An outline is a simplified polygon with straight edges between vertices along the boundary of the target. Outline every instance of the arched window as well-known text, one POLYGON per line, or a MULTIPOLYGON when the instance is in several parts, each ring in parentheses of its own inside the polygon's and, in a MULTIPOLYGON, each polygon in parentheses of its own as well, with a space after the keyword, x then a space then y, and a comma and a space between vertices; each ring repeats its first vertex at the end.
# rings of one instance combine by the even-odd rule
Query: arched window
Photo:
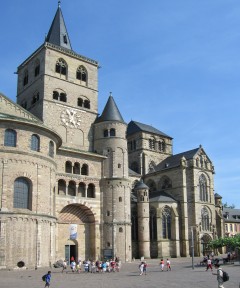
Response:
POLYGON ((207 208, 205 207, 203 207, 201 211, 201 218, 202 226, 202 230, 207 231, 211 230, 210 229, 209 213, 207 208))
POLYGON ((15 147, 16 147, 17 134, 15 130, 11 129, 7 129, 5 130, 4 141, 4 146, 15 147))
POLYGON ((66 161, 65 166, 65 172, 68 173, 72 173, 72 163, 70 161, 66 161))
POLYGON ((60 179, 58 182, 58 194, 61 195, 66 195, 66 182, 64 180, 60 179))
POLYGON ((28 209, 30 210, 32 209, 31 204, 31 187, 30 183, 27 179, 23 177, 18 177, 14 182, 14 188, 13 207, 16 208, 28 209))
POLYGON ((119 197, 119 202, 122 202, 122 197, 119 197))
POLYGON ((68 190, 68 195, 72 196, 76 196, 76 183, 73 181, 69 181, 68 190))
POLYGON ((79 66, 76 72, 76 78, 81 81, 86 82, 87 82, 87 71, 85 67, 83 66, 79 66))
POLYGON ((61 75, 66 75, 67 73, 67 65, 65 61, 61 58, 56 62, 55 70, 57 74, 58 73, 61 75))
POLYGON ((164 239, 171 239, 171 212, 170 208, 166 207, 163 209, 162 216, 162 234, 164 239))
POLYGON ((55 100, 59 100, 59 93, 57 91, 53 91, 53 99, 55 100))
POLYGON ((151 207, 150 210, 150 240, 157 240, 157 224, 156 209, 153 207, 151 207))
POLYGON ((90 198, 95 198, 95 188, 94 184, 89 184, 87 190, 87 197, 90 198))
POLYGON ((156 165, 154 161, 152 161, 149 163, 149 167, 148 172, 150 173, 155 171, 155 169, 156 165))
POLYGON ((59 100, 63 102, 67 102, 67 97, 66 93, 60 93, 60 95, 59 100))
POLYGON ((80 174, 80 165, 77 161, 75 164, 74 162, 73 173, 74 174, 80 174))
POLYGON ((78 194, 80 194, 80 197, 85 197, 86 186, 85 183, 81 182, 79 184, 78 190, 78 194))
POLYGON ((208 202, 208 197, 207 186, 207 182, 206 177, 202 174, 199 178, 199 183, 200 201, 208 202))
POLYGON ((38 135, 34 134, 31 136, 31 150, 39 152, 40 150, 40 139, 38 135))
POLYGON ((40 73, 40 61, 38 59, 35 61, 35 65, 34 72, 35 77, 39 75, 40 73))
POLYGON ((50 141, 49 144, 49 156, 53 158, 54 156, 54 145, 53 141, 50 141))
POLYGON ((157 190, 156 187, 156 185, 154 181, 150 179, 149 179, 146 184, 149 188, 149 192, 153 192, 157 190))
POLYGON ((114 128, 111 128, 110 131, 110 136, 112 137, 116 136, 116 132, 114 128))
POLYGON ((78 104, 77 105, 81 107, 83 106, 83 99, 82 98, 78 98, 78 104))
POLYGON ((39 93, 40 92, 36 91, 33 96, 32 101, 32 105, 36 103, 38 100, 39 102, 39 93))
POLYGON ((165 176, 163 176, 160 180, 159 184, 159 188, 161 189, 165 189, 172 188, 172 183, 169 177, 165 176))
POLYGON ((84 107, 90 109, 90 101, 88 100, 84 100, 84 107))
POLYGON ((123 232, 123 228, 121 226, 119 229, 120 234, 121 233, 123 232))
POLYGON ((24 86, 28 84, 28 70, 25 70, 24 73, 23 82, 23 86, 24 86))
POLYGON ((104 138, 105 137, 108 137, 108 130, 106 128, 103 133, 104 138))
POLYGON ((81 168, 81 175, 88 175, 88 165, 87 164, 83 164, 81 168))

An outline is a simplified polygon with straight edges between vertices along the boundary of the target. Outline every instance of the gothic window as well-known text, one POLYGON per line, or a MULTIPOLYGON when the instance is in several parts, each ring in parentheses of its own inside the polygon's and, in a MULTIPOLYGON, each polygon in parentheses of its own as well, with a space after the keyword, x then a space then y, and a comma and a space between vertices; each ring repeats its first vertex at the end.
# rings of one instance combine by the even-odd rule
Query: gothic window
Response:
POLYGON ((149 192, 152 193, 150 192, 154 192, 158 189, 156 189, 156 185, 154 181, 150 179, 151 180, 147 180, 149 181, 145 184, 149 187, 149 192))
POLYGON ((53 141, 50 141, 49 144, 49 156, 53 158, 54 156, 54 145, 53 141))
POLYGON ((25 70, 24 73, 23 82, 23 86, 24 86, 28 84, 28 70, 25 70))
POLYGON ((150 210, 150 239, 151 241, 156 240, 157 240, 157 224, 156 209, 153 207, 151 207, 150 210))
POLYGON ((66 93, 60 93, 60 95, 59 100, 63 102, 67 102, 67 97, 66 93))
POLYGON ((205 207, 204 208, 203 207, 201 211, 201 215, 202 229, 205 231, 209 231, 210 229, 210 224, 209 213, 206 207, 205 207))
POLYGON ((149 164, 149 167, 148 172, 150 173, 155 171, 155 166, 156 166, 154 162, 155 161, 151 161, 149 164))
POLYGON ((13 206, 14 208, 18 208, 27 209, 31 210, 31 187, 30 183, 27 179, 23 177, 20 177, 16 179, 14 183, 14 189, 13 206))
POLYGON ((72 173, 72 163, 70 161, 66 161, 65 166, 65 172, 68 173, 72 173))
POLYGON ((81 197, 85 197, 86 186, 85 183, 81 182, 80 181, 78 189, 78 193, 79 193, 81 197))
POLYGON ((120 234, 121 233, 123 232, 123 228, 121 226, 119 229, 120 234))
POLYGON ((5 130, 4 141, 4 146, 15 147, 16 147, 17 134, 15 130, 11 129, 7 129, 5 130))
POLYGON ((39 60, 36 60, 35 64, 34 73, 35 77, 39 75, 40 73, 40 64, 39 60))
POLYGON ((91 184, 88 185, 87 192, 87 197, 90 198, 95 198, 95 188, 94 184, 89 183, 91 184))
POLYGON ((83 164, 81 168, 81 175, 88 175, 88 165, 87 164, 83 164))
POLYGON ((66 75, 67 73, 67 65, 65 61, 61 58, 56 62, 55 71, 55 72, 60 74, 61 75, 66 75))
POLYGON ((34 134, 31 136, 31 150, 39 152, 40 150, 40 139, 38 135, 34 134))
POLYGON ((112 137, 116 136, 116 132, 114 128, 111 128, 110 131, 110 137, 112 137))
POLYGON ((103 132, 103 135, 105 138, 108 137, 108 130, 106 128, 103 132))
POLYGON ((132 163, 130 167, 131 169, 137 173, 139 173, 139 166, 137 162, 136 161, 132 163))
POLYGON ((163 209, 162 216, 162 235, 164 239, 171 239, 171 212, 170 208, 166 207, 163 209))
POLYGON ((202 201, 207 202, 208 200, 207 184, 207 182, 206 177, 202 174, 199 178, 199 183, 200 197, 200 201, 202 201))
POLYGON ((163 176, 160 181, 160 189, 165 189, 172 188, 172 183, 169 177, 165 176, 163 176))
POLYGON ((68 195, 72 196, 76 196, 76 183, 73 181, 69 181, 68 190, 68 195))
POLYGON ((80 174, 80 165, 77 161, 75 164, 74 162, 73 170, 73 174, 80 174))
POLYGON ((79 66, 76 72, 76 78, 81 81, 86 82, 87 82, 87 71, 85 67, 83 66, 79 66))

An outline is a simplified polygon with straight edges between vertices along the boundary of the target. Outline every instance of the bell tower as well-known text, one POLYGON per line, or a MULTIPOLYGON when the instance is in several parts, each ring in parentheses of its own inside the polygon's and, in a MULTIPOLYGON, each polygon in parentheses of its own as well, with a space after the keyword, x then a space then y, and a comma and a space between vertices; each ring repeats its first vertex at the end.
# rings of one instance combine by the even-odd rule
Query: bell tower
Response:
POLYGON ((17 103, 42 120, 44 124, 57 132, 62 138, 64 146, 91 152, 93 148, 93 136, 92 125, 97 117, 98 107, 98 62, 76 53, 72 48, 70 40, 65 23, 59 1, 56 13, 44 43, 21 64, 18 68, 18 76, 17 103))

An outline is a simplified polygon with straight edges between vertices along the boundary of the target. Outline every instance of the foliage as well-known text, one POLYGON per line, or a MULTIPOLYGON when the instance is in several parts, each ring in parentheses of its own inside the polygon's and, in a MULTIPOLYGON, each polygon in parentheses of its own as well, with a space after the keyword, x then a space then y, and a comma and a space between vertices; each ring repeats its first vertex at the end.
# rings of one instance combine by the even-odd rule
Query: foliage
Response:
POLYGON ((214 248, 218 248, 226 246, 232 250, 235 250, 236 248, 240 248, 240 234, 237 234, 233 237, 225 237, 216 239, 209 242, 209 247, 214 248))
POLYGON ((225 208, 234 209, 235 207, 235 205, 234 204, 230 205, 229 206, 227 202, 223 204, 224 209, 225 208))

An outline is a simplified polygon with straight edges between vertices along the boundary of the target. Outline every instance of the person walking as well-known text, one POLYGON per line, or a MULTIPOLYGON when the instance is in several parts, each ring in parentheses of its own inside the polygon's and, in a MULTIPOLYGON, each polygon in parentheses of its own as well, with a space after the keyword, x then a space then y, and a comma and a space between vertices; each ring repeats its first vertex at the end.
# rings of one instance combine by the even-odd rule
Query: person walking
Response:
POLYGON ((205 271, 209 271, 208 270, 210 267, 211 271, 213 271, 212 268, 212 261, 213 260, 209 259, 207 261, 207 266, 205 271))
POLYGON ((164 268, 164 260, 162 258, 160 261, 160 266, 162 272, 164 268))
POLYGON ((223 272, 221 266, 220 268, 220 264, 215 264, 215 266, 217 269, 217 273, 212 273, 212 275, 217 275, 218 287, 219 288, 224 288, 223 283, 223 272))
POLYGON ((67 269, 67 262, 66 258, 63 262, 62 266, 63 270, 62 268, 62 274, 63 272, 63 271, 67 269))
POLYGON ((45 287, 50 287, 51 275, 51 271, 48 271, 48 272, 45 277, 45 287))
POLYGON ((144 261, 143 272, 146 276, 147 274, 147 265, 146 261, 144 261))
POLYGON ((140 274, 140 276, 143 275, 144 263, 145 262, 141 262, 139 266, 140 274))
POLYGON ((167 258, 166 264, 167 266, 167 271, 171 271, 171 264, 169 259, 167 258))

